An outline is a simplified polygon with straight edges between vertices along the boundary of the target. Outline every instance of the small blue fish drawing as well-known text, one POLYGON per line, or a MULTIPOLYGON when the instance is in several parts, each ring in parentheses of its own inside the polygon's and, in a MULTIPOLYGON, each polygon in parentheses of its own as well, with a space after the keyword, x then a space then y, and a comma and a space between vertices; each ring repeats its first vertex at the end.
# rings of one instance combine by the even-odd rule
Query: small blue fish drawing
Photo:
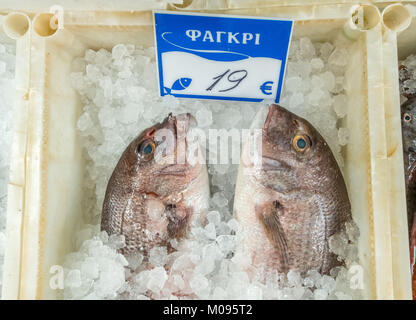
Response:
POLYGON ((171 94, 171 90, 176 90, 178 91, 186 89, 191 84, 192 80, 193 79, 187 78, 179 78, 181 79, 177 79, 173 84, 171 88, 165 87, 164 87, 166 94, 171 94))

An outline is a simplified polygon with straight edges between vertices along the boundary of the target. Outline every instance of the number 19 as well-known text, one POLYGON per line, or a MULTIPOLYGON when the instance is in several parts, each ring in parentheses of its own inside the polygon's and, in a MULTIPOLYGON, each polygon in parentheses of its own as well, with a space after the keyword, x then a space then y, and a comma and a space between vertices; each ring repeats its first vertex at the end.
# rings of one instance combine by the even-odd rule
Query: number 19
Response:
POLYGON ((227 80, 231 83, 235 83, 234 85, 226 89, 220 90, 218 91, 221 92, 226 92, 231 90, 237 87, 247 76, 248 72, 245 70, 237 70, 230 73, 230 68, 223 73, 213 78, 214 82, 205 90, 207 91, 211 91, 228 73, 227 80))

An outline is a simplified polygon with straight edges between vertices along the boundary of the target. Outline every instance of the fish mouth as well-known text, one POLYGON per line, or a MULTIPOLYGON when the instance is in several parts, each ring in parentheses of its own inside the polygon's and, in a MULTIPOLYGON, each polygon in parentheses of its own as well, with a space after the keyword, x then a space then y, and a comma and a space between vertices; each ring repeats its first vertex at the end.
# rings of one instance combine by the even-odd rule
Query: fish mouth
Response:
MULTIPOLYGON (((180 168, 180 166, 186 164, 187 158, 188 145, 187 136, 190 129, 196 125, 196 119, 189 113, 184 113, 174 116, 170 113, 161 124, 160 128, 166 129, 170 131, 171 135, 169 135, 172 139, 167 140, 168 147, 167 153, 175 156, 175 160, 173 162, 165 163, 169 165, 161 170, 159 174, 173 174, 180 175, 180 171, 184 171, 184 168, 180 168)), ((166 136, 162 136, 161 141, 166 139, 162 139, 166 136)), ((162 158, 167 155, 163 155, 162 158)))
POLYGON ((180 172, 187 168, 185 165, 188 161, 188 141, 187 136, 190 129, 196 126, 196 119, 189 113, 184 113, 176 116, 174 120, 175 121, 176 143, 176 162, 174 167, 169 166, 162 171, 168 172, 168 174, 178 175, 182 174, 180 172))
POLYGON ((280 119, 284 113, 287 113, 288 111, 282 107, 276 104, 272 104, 269 106, 269 110, 263 127, 265 129, 276 126, 276 121, 280 119))
MULTIPOLYGON (((186 135, 190 128, 196 127, 197 123, 197 122, 195 118, 192 114, 188 113, 183 113, 175 116, 171 113, 169 113, 167 117, 160 123, 158 127, 161 128, 167 128, 175 132, 176 137, 186 136, 186 135)), ((154 133, 155 130, 150 131, 154 133)))
MULTIPOLYGON (((178 115, 174 117, 173 118, 176 130, 176 133, 177 137, 187 136, 186 135, 190 128, 196 127, 197 123, 197 122, 195 118, 192 114, 188 113, 184 113, 178 115)), ((172 117, 171 113, 169 117, 172 117)))

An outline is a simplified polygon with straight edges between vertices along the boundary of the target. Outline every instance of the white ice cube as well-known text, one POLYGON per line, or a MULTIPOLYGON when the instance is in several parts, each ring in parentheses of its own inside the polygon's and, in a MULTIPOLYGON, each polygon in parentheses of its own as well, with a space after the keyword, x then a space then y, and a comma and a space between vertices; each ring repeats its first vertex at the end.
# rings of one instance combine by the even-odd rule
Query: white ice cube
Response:
POLYGON ((210 126, 212 123, 212 113, 210 110, 206 109, 200 109, 196 111, 195 116, 196 119, 199 127, 201 127, 201 128, 210 126))
POLYGON ((190 286, 197 296, 202 296, 206 294, 206 290, 209 286, 209 282, 207 278, 202 275, 198 274, 195 274, 192 278, 190 282, 190 286))
POLYGON ((338 136, 339 144, 342 146, 346 145, 348 143, 349 139, 349 129, 347 128, 339 128, 338 132, 338 136))
POLYGON ((314 296, 315 300, 326 300, 328 296, 328 292, 326 290, 322 289, 316 289, 314 292, 314 296))
POLYGON ((347 113, 347 97, 343 94, 338 94, 340 95, 336 95, 333 99, 334 103, 334 110, 338 117, 341 118, 345 117, 347 113))
POLYGON ((157 293, 158 292, 162 289, 168 277, 166 272, 164 268, 162 267, 157 267, 149 271, 149 279, 147 283, 147 288, 152 291, 157 293))
POLYGON ((218 225, 220 223, 221 219, 220 213, 217 211, 209 211, 207 215, 207 220, 215 225, 218 225))
POLYGON ((311 65, 313 69, 319 71, 324 67, 324 63, 323 63, 322 59, 318 58, 313 58, 311 61, 311 65))
POLYGON ((334 47, 331 43, 327 42, 323 44, 320 49, 320 55, 322 59, 327 60, 331 54, 334 49, 334 47))
POLYGON ((86 277, 90 279, 94 279, 98 278, 99 274, 99 270, 97 262, 93 258, 89 257, 82 262, 81 267, 81 273, 86 277))
POLYGON ((121 59, 128 54, 128 50, 126 46, 123 44, 117 44, 119 45, 115 45, 112 50, 112 56, 114 60, 119 60, 121 59))
POLYGON ((330 64, 340 67, 344 67, 348 64, 349 58, 348 50, 344 48, 336 48, 332 53, 329 58, 328 61, 330 64))
POLYGON ((72 287, 80 287, 82 283, 80 270, 76 269, 69 271, 65 278, 65 286, 72 287))
POLYGON ((304 37, 300 39, 300 53, 302 57, 306 59, 310 59, 315 56, 315 48, 310 39, 306 37, 304 37))
POLYGON ((219 235, 216 240, 220 249, 221 249, 224 254, 227 254, 233 250, 236 244, 235 240, 235 236, 229 235, 219 235))
POLYGON ((228 200, 224 195, 224 194, 220 192, 217 192, 213 195, 212 200, 213 202, 216 206, 220 208, 224 207, 228 205, 228 200))
POLYGON ((77 126, 79 130, 84 131, 90 128, 94 125, 90 117, 89 113, 83 113, 79 119, 78 118, 77 126))
POLYGON ((298 76, 292 76, 294 77, 286 78, 285 83, 285 88, 290 92, 294 92, 298 91, 302 84, 302 79, 298 76))
POLYGON ((135 270, 140 266, 143 260, 143 255, 139 253, 133 253, 135 254, 131 254, 127 256, 126 257, 126 258, 128 262, 129 267, 135 270))
POLYGON ((150 250, 149 257, 149 261, 153 266, 157 267, 161 267, 165 265, 167 260, 167 249, 164 245, 163 247, 155 247, 150 250))

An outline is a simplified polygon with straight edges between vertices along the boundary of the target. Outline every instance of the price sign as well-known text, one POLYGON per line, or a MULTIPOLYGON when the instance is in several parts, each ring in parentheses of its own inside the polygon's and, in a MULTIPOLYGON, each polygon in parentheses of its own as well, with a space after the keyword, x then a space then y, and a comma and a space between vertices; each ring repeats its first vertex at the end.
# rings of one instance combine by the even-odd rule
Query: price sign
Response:
POLYGON ((168 12, 154 12, 155 36, 156 40, 160 94, 191 98, 251 101, 261 101, 265 99, 272 99, 279 102, 293 25, 293 21, 272 19, 267 18, 168 12))

